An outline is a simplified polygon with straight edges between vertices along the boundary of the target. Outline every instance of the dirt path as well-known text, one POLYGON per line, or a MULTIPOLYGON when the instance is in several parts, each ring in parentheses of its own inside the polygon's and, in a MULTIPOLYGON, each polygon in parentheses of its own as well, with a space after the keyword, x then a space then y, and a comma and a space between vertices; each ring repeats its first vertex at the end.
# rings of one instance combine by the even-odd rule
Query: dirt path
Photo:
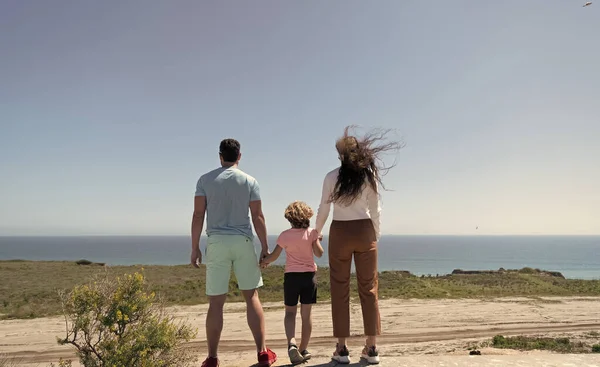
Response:
MULTIPOLYGON (((539 299, 516 298, 491 300, 388 300, 382 301, 381 310, 384 332, 379 343, 381 350, 391 358, 407 358, 411 355, 446 355, 454 353, 465 354, 465 345, 470 341, 488 339, 498 334, 513 335, 586 332, 591 331, 600 331, 600 298, 551 298, 539 299)), ((60 318, 0 321, 0 352, 19 358, 27 365, 37 365, 45 366, 62 358, 72 358, 71 349, 55 345, 56 337, 64 332, 64 323, 60 318)), ((224 366, 251 365, 254 359, 253 344, 245 322, 244 305, 232 304, 227 307, 226 319, 220 351, 224 366)), ((315 356, 315 360, 326 362, 334 344, 331 334, 330 304, 316 306, 313 314, 314 332, 310 347, 315 356)), ((279 305, 271 304, 265 306, 268 334, 268 344, 280 354, 283 363, 286 359, 285 340, 282 322, 282 309, 279 305)), ((205 337, 203 329, 206 306, 173 307, 174 314, 199 328, 199 336, 188 345, 202 357, 205 352, 205 337)), ((352 304, 353 334, 360 335, 362 323, 359 305, 352 304)), ((354 351, 359 353, 362 337, 352 337, 349 344, 354 351)), ((493 350, 497 354, 509 352, 493 350)))
MULTIPOLYGON (((600 330, 600 323, 592 323, 590 324, 578 324, 546 326, 503 328, 493 328, 477 330, 453 330, 434 332, 391 334, 382 335, 379 341, 381 347, 399 344, 433 342, 452 340, 461 340, 489 338, 499 334, 506 335, 518 335, 541 334, 561 332, 574 332, 600 330)), ((68 350, 40 351, 25 351, 8 353, 8 356, 17 358, 26 363, 37 363, 55 361, 61 358, 73 358, 73 354, 68 350)), ((242 350, 252 350, 255 345, 251 342, 232 340, 222 340, 220 346, 220 352, 224 354, 238 352, 242 350)), ((331 347, 333 340, 329 337, 316 337, 311 340, 311 348, 331 347)), ((202 350, 206 344, 204 340, 187 343, 188 347, 195 350, 202 350)), ((360 345, 362 338, 354 337, 348 342, 354 345, 360 345)), ((286 339, 270 341, 274 345, 286 345, 286 339)))

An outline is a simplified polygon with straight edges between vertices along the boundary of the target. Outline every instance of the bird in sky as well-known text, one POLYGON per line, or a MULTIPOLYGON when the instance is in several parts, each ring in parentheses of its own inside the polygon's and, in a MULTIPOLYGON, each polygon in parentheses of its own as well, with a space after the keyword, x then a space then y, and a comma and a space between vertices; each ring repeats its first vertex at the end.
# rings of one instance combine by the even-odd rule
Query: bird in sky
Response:
POLYGON ((584 4, 583 7, 586 7, 592 5, 592 2, 588 2, 584 4))

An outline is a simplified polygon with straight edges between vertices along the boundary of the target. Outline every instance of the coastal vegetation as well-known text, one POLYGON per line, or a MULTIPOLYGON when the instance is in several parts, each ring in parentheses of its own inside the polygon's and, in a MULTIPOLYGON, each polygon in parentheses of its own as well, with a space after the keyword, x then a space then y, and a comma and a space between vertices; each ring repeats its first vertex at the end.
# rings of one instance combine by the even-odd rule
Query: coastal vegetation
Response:
POLYGON ((590 345, 583 340, 574 341, 566 337, 558 337, 554 338, 550 337, 522 336, 505 337, 501 335, 497 335, 492 339, 491 344, 492 347, 502 349, 512 349, 521 351, 542 350, 551 351, 557 353, 597 353, 598 344, 590 345))
MULTIPOLYGON (((204 293, 205 271, 185 265, 175 266, 102 266, 91 262, 87 265, 67 262, 0 261, 0 318, 7 319, 40 317, 60 314, 62 310, 59 293, 88 282, 94 277, 104 275, 110 278, 142 271, 147 282, 148 289, 153 292, 167 305, 189 305, 207 303, 207 298, 204 293)), ((390 298, 411 299, 472 298, 568 296, 600 296, 600 280, 565 279, 558 274, 530 269, 513 270, 460 274, 416 276, 404 271, 385 271, 380 274, 379 294, 382 299, 390 298)), ((262 301, 282 302, 283 292, 283 267, 271 266, 263 271, 264 287, 259 291, 262 301)), ((320 268, 317 275, 320 301, 327 302, 329 298, 329 274, 327 268, 320 268)), ((237 288, 235 279, 232 274, 228 298, 232 301, 242 301, 243 297, 237 288)), ((352 284, 356 298, 356 279, 352 284)))
MULTIPOLYGON (((59 344, 73 346, 81 364, 86 367, 107 367, 112 366, 141 367, 187 366, 196 359, 190 351, 185 349, 183 343, 191 340, 195 335, 195 331, 185 323, 176 321, 167 313, 155 294, 148 287, 142 273, 138 272, 114 278, 106 274, 96 276, 86 284, 75 286, 70 292, 60 292, 61 304, 66 323, 66 337, 57 339, 59 344)), ((60 361, 59 365, 69 366, 70 362, 60 361)))

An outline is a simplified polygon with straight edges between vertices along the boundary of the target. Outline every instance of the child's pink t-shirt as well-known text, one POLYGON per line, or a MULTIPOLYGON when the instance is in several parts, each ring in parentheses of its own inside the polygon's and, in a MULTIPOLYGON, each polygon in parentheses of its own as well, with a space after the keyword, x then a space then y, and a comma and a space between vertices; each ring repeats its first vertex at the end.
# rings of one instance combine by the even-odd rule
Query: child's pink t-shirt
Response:
POLYGON ((314 272, 318 269, 314 261, 312 245, 314 241, 318 238, 318 232, 312 228, 291 228, 281 233, 276 243, 286 251, 286 264, 285 271, 286 273, 295 272, 314 272))

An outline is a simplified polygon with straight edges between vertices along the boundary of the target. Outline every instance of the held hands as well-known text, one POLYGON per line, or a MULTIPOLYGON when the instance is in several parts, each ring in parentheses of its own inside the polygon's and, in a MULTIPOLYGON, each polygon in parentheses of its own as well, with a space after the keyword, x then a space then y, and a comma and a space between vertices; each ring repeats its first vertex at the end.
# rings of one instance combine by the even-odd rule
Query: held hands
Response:
POLYGON ((259 266, 260 264, 260 268, 263 269, 267 268, 270 264, 270 260, 269 262, 267 258, 266 258, 262 260, 261 259, 259 266))
POLYGON ((202 262, 202 254, 199 248, 198 249, 194 248, 193 250, 192 248, 191 259, 191 266, 192 264, 195 268, 199 268, 199 266, 202 262))
POLYGON ((261 262, 270 255, 270 253, 268 249, 269 248, 263 248, 260 255, 260 260, 261 262))
POLYGON ((263 249, 261 252, 259 266, 263 269, 264 269, 273 261, 270 261, 270 253, 268 249, 263 249))

